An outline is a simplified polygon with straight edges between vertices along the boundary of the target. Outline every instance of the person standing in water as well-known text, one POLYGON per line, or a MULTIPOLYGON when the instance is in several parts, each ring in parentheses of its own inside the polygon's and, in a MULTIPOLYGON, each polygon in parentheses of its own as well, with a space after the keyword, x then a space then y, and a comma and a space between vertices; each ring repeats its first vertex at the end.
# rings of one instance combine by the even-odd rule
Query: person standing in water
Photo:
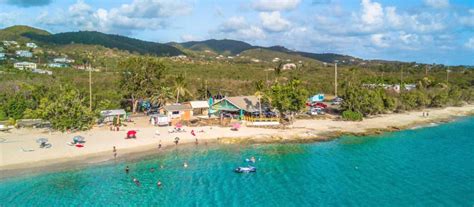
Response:
POLYGON ((128 175, 129 172, 129 168, 130 167, 126 166, 125 171, 128 175))
POLYGON ((160 187, 162 186, 162 184, 160 180, 157 181, 157 186, 160 187))
POLYGON ((183 167, 185 168, 189 167, 188 166, 187 162, 184 162, 183 167))
POLYGON ((133 182, 138 186, 140 186, 140 182, 137 178, 133 178, 133 182))

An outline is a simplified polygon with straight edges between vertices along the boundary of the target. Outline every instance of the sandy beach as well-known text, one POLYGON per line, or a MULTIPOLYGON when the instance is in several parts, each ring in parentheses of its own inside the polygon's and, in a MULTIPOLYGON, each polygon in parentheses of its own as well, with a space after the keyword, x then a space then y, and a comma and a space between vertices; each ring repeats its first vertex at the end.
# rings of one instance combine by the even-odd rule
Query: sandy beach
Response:
POLYGON ((115 145, 117 149, 117 159, 122 159, 133 153, 138 153, 153 150, 158 150, 158 145, 161 141, 162 148, 174 147, 175 136, 180 138, 179 145, 186 143, 194 143, 197 137, 199 144, 219 142, 223 143, 256 142, 274 142, 309 141, 327 140, 343 134, 360 134, 402 129, 434 122, 449 120, 455 117, 474 114, 474 104, 461 107, 449 107, 441 109, 428 109, 423 111, 429 111, 429 117, 423 117, 421 111, 416 111, 397 114, 388 114, 364 119, 362 122, 350 122, 331 119, 312 119, 296 120, 294 124, 283 129, 275 129, 257 128, 242 126, 239 131, 231 131, 229 127, 183 127, 187 132, 177 133, 167 133, 173 127, 155 127, 148 124, 145 118, 139 119, 118 131, 110 131, 108 127, 95 127, 88 131, 73 133, 51 132, 40 129, 14 129, 7 133, 0 131, 0 172, 38 167, 71 162, 71 161, 98 162, 114 159, 112 150, 115 145), (85 136, 86 141, 85 146, 81 148, 67 145, 75 135, 85 136), (47 149, 41 149, 35 140, 40 137, 48 138, 53 147, 47 149), (134 129, 138 131, 136 139, 125 139, 126 131, 134 129), (195 131, 196 137, 191 134, 191 130, 195 131))

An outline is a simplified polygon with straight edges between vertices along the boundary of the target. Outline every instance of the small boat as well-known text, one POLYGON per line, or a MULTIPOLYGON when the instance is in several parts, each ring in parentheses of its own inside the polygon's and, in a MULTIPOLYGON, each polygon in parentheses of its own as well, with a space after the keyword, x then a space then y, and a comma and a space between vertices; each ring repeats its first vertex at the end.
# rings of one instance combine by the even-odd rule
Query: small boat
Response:
POLYGON ((250 166, 248 167, 239 167, 234 170, 237 173, 245 173, 256 172, 256 167, 250 166))

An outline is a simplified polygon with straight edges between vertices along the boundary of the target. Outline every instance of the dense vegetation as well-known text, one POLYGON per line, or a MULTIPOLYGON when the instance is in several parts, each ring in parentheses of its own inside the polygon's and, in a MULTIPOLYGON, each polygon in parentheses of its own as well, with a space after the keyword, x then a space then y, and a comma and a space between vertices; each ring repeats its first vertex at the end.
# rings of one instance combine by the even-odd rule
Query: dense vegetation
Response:
POLYGON ((21 35, 28 38, 33 40, 48 44, 63 45, 74 43, 78 44, 95 45, 99 45, 110 48, 116 48, 122 50, 126 50, 130 52, 136 52, 142 54, 148 54, 160 56, 174 56, 179 55, 184 53, 174 47, 164 44, 139 40, 131 38, 118 35, 104 34, 104 33, 88 31, 82 31, 78 32, 72 32, 60 33, 52 35, 43 35, 35 33, 25 33, 21 35))
MULTIPOLYGON (((89 75, 87 71, 70 68, 49 68, 54 74, 50 76, 14 69, 12 60, 0 61, 0 120, 16 120, 24 118, 42 118, 50 121, 54 128, 62 130, 89 128, 100 110, 119 108, 124 108, 128 111, 137 110, 137 100, 147 100, 156 105, 193 100, 203 100, 210 95, 255 95, 264 101, 269 103, 284 116, 292 118, 294 114, 303 111, 306 98, 317 93, 334 94, 334 66, 330 64, 323 64, 319 61, 301 56, 277 47, 270 49, 255 48, 243 51, 238 58, 216 59, 217 54, 195 53, 184 59, 176 59, 165 57, 147 56, 97 45, 74 44, 60 45, 41 44, 39 49, 32 50, 36 58, 43 61, 59 56, 65 56, 75 59, 77 65, 89 65, 101 71, 92 73, 92 101, 89 97, 89 75), (296 69, 282 70, 281 66, 288 62, 297 63, 296 69), (272 62, 276 56, 284 61, 272 62), (250 61, 256 57, 260 62, 250 61)), ((448 67, 441 65, 426 65, 413 63, 387 62, 365 62, 368 64, 352 65, 343 64, 338 68, 339 92, 344 101, 341 106, 342 118, 348 120, 360 120, 365 116, 431 107, 455 106, 473 101, 474 71, 464 66, 448 67), (417 89, 398 93, 378 87, 367 87, 363 84, 416 84, 417 89)), ((20 27, 15 34, 22 34, 29 29, 20 27)), ((231 52, 222 48, 218 50, 231 52)))

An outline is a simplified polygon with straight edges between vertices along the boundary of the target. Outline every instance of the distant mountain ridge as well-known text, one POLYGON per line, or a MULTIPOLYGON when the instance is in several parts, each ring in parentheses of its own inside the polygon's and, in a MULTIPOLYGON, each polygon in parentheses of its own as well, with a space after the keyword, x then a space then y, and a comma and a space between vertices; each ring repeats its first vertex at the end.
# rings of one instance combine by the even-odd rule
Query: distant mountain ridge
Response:
POLYGON ((22 34, 22 36, 38 41, 46 43, 60 45, 64 45, 74 43, 78 44, 95 45, 99 45, 110 48, 115 48, 132 52, 136 52, 142 54, 151 54, 161 56, 174 56, 184 54, 183 52, 176 48, 168 45, 154 42, 144 41, 136 39, 118 35, 105 34, 103 33, 92 31, 81 31, 77 32, 70 32, 60 33, 52 35, 43 35, 35 33, 26 33, 22 34))
POLYGON ((323 62, 332 63, 337 60, 345 62, 356 61, 362 61, 361 59, 346 55, 330 53, 315 53, 296 51, 288 49, 282 46, 273 46, 269 47, 255 46, 245 42, 236 40, 224 39, 220 40, 212 39, 201 41, 192 41, 179 43, 171 42, 165 44, 141 40, 119 35, 108 34, 92 31, 65 32, 63 33, 52 34, 44 30, 26 26, 19 25, 6 28, 0 30, 0 40, 7 40, 36 41, 47 44, 56 45, 67 45, 72 43, 90 45, 98 45, 110 48, 115 48, 132 52, 136 52, 140 54, 147 54, 161 56, 173 56, 186 54, 186 51, 209 51, 220 54, 227 55, 236 55, 249 50, 261 48, 263 52, 270 51, 285 53, 289 55, 297 55, 323 62))

